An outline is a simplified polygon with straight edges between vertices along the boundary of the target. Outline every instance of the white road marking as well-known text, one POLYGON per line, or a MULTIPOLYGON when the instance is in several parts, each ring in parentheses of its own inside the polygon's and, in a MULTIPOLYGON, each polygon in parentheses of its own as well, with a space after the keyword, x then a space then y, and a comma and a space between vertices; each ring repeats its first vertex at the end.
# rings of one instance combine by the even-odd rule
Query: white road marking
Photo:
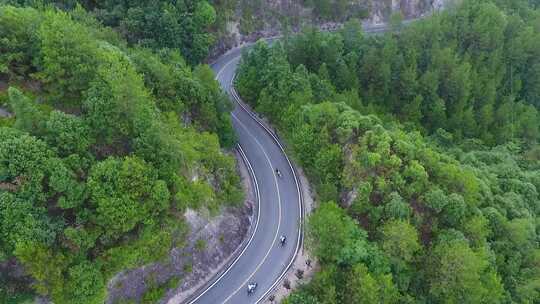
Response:
MULTIPOLYGON (((230 82, 230 91, 238 104, 271 136, 280 148, 288 163, 294 178, 298 195, 301 220, 303 215, 302 208, 302 197, 297 177, 290 161, 285 152, 283 147, 273 133, 263 124, 240 102, 232 84, 234 78, 234 74, 230 82)), ((258 222, 257 222, 255 230, 246 246, 237 258, 217 280, 192 301, 188 304, 194 303, 220 281, 232 268, 248 248, 257 230, 258 222)), ((258 303, 278 284, 292 264, 300 248, 301 236, 301 225, 299 225, 299 229, 296 249, 293 257, 278 279, 274 283, 255 303, 258 303)), ((240 55, 230 59, 218 72, 215 77, 219 82, 219 78, 228 66, 234 63, 242 55, 240 55)), ((243 284, 240 288, 236 290, 233 294, 226 299, 225 302, 229 300, 235 294, 246 284, 260 267, 261 263, 257 268, 243 284)), ((278 189, 279 207, 279 217, 278 230, 281 223, 281 202, 279 190, 279 186, 277 184, 277 180, 274 175, 275 182, 278 189)), ((248 160, 247 162, 253 174, 256 185, 259 205, 260 206, 260 198, 258 184, 253 170, 248 160)), ((246 161, 247 159, 240 145, 238 145, 246 161)), ((266 153, 263 148, 266 159, 271 163, 266 153)), ((276 233, 272 244, 272 248, 277 237, 276 233)), ((258 219, 260 215, 260 207, 258 211, 258 219)), ((248 129, 239 121, 246 130, 248 129)), ((262 145, 256 140, 259 146, 262 145)), ((268 251, 267 253, 264 259, 268 256, 268 251)), ((253 137, 249 131, 247 132, 253 137)), ((232 112, 231 115, 235 116, 232 112)))
POLYGON ((239 260, 243 255, 251 243, 257 231, 260 217, 260 194, 258 182, 254 171, 251 164, 248 159, 239 143, 238 146, 241 156, 245 161, 252 176, 255 184, 255 188, 257 197, 257 219, 254 230, 248 242, 241 252, 236 258, 231 265, 227 268, 225 272, 220 275, 218 279, 215 281, 200 294, 188 304, 194 303, 220 281, 232 268, 239 260))
MULTIPOLYGON (((193 304, 205 294, 218 283, 219 283, 224 276, 228 273, 239 260, 243 255, 251 243, 257 231, 260 217, 260 194, 258 182, 254 171, 251 164, 247 158, 240 144, 238 144, 239 151, 243 159, 246 161, 248 168, 252 175, 254 180, 257 196, 257 206, 258 204, 257 213, 257 219, 253 233, 252 233, 248 242, 241 252, 227 269, 209 286, 194 299, 188 303, 193 304)), ((235 57, 222 67, 219 72, 216 76, 216 80, 223 70, 234 61, 239 57, 235 57)))
POLYGON ((277 285, 281 281, 285 275, 287 271, 292 265, 300 249, 301 245, 302 231, 303 209, 303 200, 302 195, 296 173, 289 158, 288 158, 283 147, 277 138, 272 131, 267 128, 262 122, 245 107, 238 95, 233 85, 234 75, 230 82, 230 91, 233 96, 235 100, 245 112, 249 114, 253 120, 257 122, 273 139, 279 147, 286 159, 290 168, 292 173, 295 180, 295 185, 297 189, 298 197, 298 202, 300 217, 300 223, 298 226, 297 239, 297 243, 295 251, 289 263, 278 278, 273 284, 255 303, 261 302, 277 285))
POLYGON ((215 79, 216 78, 219 82, 219 78, 222 72, 225 71, 226 68, 231 64, 236 61, 236 59, 240 57, 241 56, 238 56, 234 57, 221 68, 216 75, 215 79))
MULTIPOLYGON (((275 135, 254 115, 241 102, 232 84, 234 78, 234 74, 230 82, 230 87, 229 89, 235 100, 241 107, 245 111, 262 127, 266 130, 266 131, 274 140, 281 150, 287 161, 294 177, 298 194, 300 213, 300 219, 301 223, 299 226, 297 244, 297 246, 293 257, 278 279, 274 283, 255 303, 258 303, 266 297, 271 290, 275 288, 275 287, 284 276, 294 261, 297 255, 301 245, 303 210, 303 200, 301 191, 299 186, 299 182, 294 169, 290 160, 286 154, 283 147, 275 135)), ((239 55, 232 58, 220 69, 216 75, 216 78, 219 82, 219 78, 222 73, 227 67, 238 59, 242 55, 239 55)), ((363 29, 366 33, 382 31, 386 28, 375 28, 377 27, 370 28, 368 27, 363 29)), ((219 279, 201 294, 197 299, 205 293, 219 281, 224 276, 222 275, 219 279)), ((266 40, 280 39, 280 35, 268 38, 266 40)), ((403 22, 407 24, 417 19, 414 19, 403 22)), ((225 273, 231 269, 233 265, 231 265, 225 273)), ((248 244, 244 249, 244 251, 250 245, 248 244)), ((253 237, 255 233, 251 236, 253 237)), ((239 256, 237 260, 241 257, 239 256)))
POLYGON ((268 155, 259 141, 239 119, 231 112, 232 117, 237 120, 239 124, 243 127, 248 134, 257 144, 260 148, 264 155, 272 171, 272 175, 274 179, 274 183, 276 187, 278 198, 278 207, 279 211, 278 216, 278 224, 272 243, 270 247, 263 258, 256 267, 255 269, 241 285, 229 296, 222 302, 223 304, 230 300, 235 294, 247 284, 256 273, 266 260, 274 247, 279 231, 281 225, 282 213, 281 199, 278 182, 276 177, 273 171, 274 171, 272 163, 268 155))

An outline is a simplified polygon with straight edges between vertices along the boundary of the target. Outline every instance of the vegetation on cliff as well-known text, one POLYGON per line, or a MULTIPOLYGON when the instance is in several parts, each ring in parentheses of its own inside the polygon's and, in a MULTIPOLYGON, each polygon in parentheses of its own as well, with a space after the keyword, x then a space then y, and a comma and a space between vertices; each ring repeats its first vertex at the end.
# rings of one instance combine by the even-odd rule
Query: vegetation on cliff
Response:
POLYGON ((186 229, 182 216, 184 208, 205 208, 215 212, 222 206, 237 206, 242 197, 233 158, 221 152, 221 146, 231 147, 235 141, 228 113, 230 106, 207 65, 191 67, 184 62, 182 54, 176 47, 155 51, 140 45, 131 47, 111 29, 103 27, 80 6, 70 13, 51 8, 19 8, 3 5, 0 10, 0 81, 9 86, 0 99, 15 114, 13 118, 1 119, 0 138, 0 263, 21 265, 28 276, 21 276, 18 271, 1 272, 0 277, 0 302, 5 303, 22 293, 35 292, 48 297, 56 303, 103 303, 108 279, 119 271, 159 260, 174 246, 181 246, 186 229))
POLYGON ((295 159, 305 169, 321 203, 307 223, 307 244, 323 266, 310 283, 296 291, 286 302, 291 304, 308 303, 535 303, 540 296, 538 231, 540 178, 538 95, 538 68, 540 56, 539 12, 522 3, 510 4, 474 0, 404 28, 396 24, 391 32, 376 36, 363 35, 358 22, 349 22, 340 33, 322 33, 311 29, 270 46, 261 41, 243 57, 236 82, 240 95, 276 125, 295 159))

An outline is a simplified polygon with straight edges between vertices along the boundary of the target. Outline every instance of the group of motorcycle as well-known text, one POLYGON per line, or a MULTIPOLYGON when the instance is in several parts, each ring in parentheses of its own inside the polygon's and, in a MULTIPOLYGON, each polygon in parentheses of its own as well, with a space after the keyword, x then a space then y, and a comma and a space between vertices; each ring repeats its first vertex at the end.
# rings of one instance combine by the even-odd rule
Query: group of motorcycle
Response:
MULTIPOLYGON (((258 283, 256 282, 252 282, 247 285, 247 294, 249 295, 253 294, 256 289, 258 285, 258 283)), ((279 240, 281 248, 282 247, 286 245, 286 237, 285 235, 281 235, 279 240)), ((280 179, 282 176, 282 175, 280 171, 276 167, 275 171, 276 177, 277 175, 280 179)))

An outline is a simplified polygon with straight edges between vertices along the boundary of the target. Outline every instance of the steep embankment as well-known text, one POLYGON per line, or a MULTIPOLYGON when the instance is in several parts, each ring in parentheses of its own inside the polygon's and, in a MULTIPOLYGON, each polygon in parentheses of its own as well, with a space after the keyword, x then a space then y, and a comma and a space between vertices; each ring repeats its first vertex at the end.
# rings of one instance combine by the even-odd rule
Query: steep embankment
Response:
MULTIPOLYGON (((56 303, 103 303, 108 296, 107 284, 117 273, 166 259, 170 252, 180 248, 188 253, 195 247, 202 251, 206 241, 190 239, 187 209, 218 215, 222 209, 241 207, 243 198, 234 158, 221 149, 234 145, 234 135, 228 114, 230 106, 208 65, 188 66, 176 48, 156 52, 135 46, 131 47, 113 30, 101 26, 81 8, 68 12, 50 8, 19 8, 3 5, 0 10, 0 81, 5 84, 0 92, 0 104, 14 114, 14 118, 0 118, 0 270, 0 303, 18 303, 22 297, 44 296, 56 303)), ((153 303, 160 299, 166 289, 176 287, 181 278, 179 273, 165 276, 157 272, 145 277, 143 300, 153 303)), ((238 224, 240 233, 245 225, 238 224)), ((185 266, 185 274, 192 267, 185 266)))
POLYGON ((287 303, 398 303, 402 302, 459 303, 531 303, 538 299, 539 258, 536 225, 540 213, 539 198, 540 181, 538 156, 539 120, 537 112, 538 83, 530 80, 538 74, 538 10, 527 10, 527 2, 521 3, 521 16, 513 9, 504 9, 490 2, 472 0, 401 30, 378 36, 365 36, 357 23, 348 23, 338 33, 322 33, 309 29, 282 44, 258 42, 241 62, 235 85, 243 98, 272 121, 289 144, 291 153, 305 170, 321 204, 307 221, 307 243, 322 267, 310 283, 290 297, 287 303))
MULTIPOLYGON (((411 19, 420 17, 430 12, 442 9, 444 5, 454 1, 444 0, 357 0, 351 1, 329 0, 317 1, 310 4, 306 1, 294 0, 250 1, 239 0, 230 5, 228 12, 222 14, 226 17, 218 18, 219 27, 218 40, 211 53, 212 58, 233 47, 245 42, 253 42, 262 37, 268 37, 277 35, 283 32, 286 27, 293 31, 298 31, 303 25, 312 25, 324 29, 334 29, 350 18, 357 18, 367 25, 381 24, 388 21, 393 13, 398 13, 405 19, 411 19)), ((218 5, 217 9, 222 9, 218 5)))

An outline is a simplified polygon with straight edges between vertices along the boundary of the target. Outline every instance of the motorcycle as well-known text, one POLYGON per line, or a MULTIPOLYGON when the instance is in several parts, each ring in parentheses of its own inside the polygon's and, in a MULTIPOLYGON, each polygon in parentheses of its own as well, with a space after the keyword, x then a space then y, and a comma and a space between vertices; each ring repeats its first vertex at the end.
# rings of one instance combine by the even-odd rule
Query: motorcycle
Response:
POLYGON ((280 238, 280 242, 281 246, 284 246, 286 243, 286 237, 282 235, 280 238))
POLYGON ((258 284, 254 282, 255 283, 252 283, 248 284, 247 288, 247 292, 249 296, 250 295, 254 292, 258 285, 258 284))

